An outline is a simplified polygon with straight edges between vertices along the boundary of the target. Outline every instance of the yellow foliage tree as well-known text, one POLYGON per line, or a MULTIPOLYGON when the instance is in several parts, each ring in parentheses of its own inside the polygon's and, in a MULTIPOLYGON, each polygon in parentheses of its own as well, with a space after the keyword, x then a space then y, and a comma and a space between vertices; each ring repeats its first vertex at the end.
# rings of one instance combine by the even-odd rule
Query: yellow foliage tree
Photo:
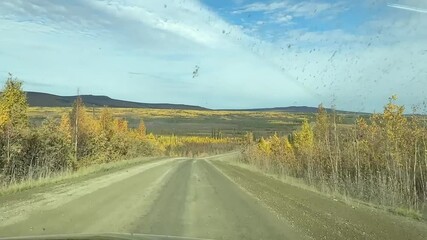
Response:
MULTIPOLYGON (((28 128, 28 122, 27 111, 28 107, 26 95, 22 88, 22 82, 19 81, 10 74, 6 82, 0 98, 0 133, 4 139, 0 139, 5 141, 5 155, 6 162, 3 164, 0 161, 0 167, 2 164, 4 171, 9 172, 14 176, 16 161, 20 160, 13 157, 18 154, 22 148, 22 144, 20 142, 21 138, 19 136, 22 132, 28 128)), ((0 156, 3 154, 0 150, 0 156)))
POLYGON ((270 147, 270 151, 271 153, 274 166, 282 166, 280 165, 284 156, 283 153, 282 142, 276 132, 269 140, 270 147))
POLYGON ((0 129, 3 129, 7 127, 15 128, 16 127, 20 128, 28 126, 28 121, 27 112, 28 106, 27 102, 26 95, 22 88, 22 82, 19 81, 10 74, 6 82, 0 98, 0 129))
POLYGON ((76 161, 87 156, 90 156, 94 150, 93 136, 96 134, 97 130, 96 122, 92 117, 87 114, 86 109, 82 100, 81 97, 77 97, 73 105, 72 111, 70 113, 70 120, 72 132, 72 136, 74 148, 74 156, 76 161))
POLYGON ((143 120, 141 120, 139 125, 137 131, 139 138, 144 139, 146 136, 146 128, 145 124, 143 120))
POLYGON ((294 150, 292 145, 288 139, 289 138, 284 138, 283 142, 283 146, 284 152, 283 150, 284 158, 284 162, 288 167, 289 169, 293 169, 297 167, 296 165, 295 158, 294 150))
POLYGON ((107 140, 109 140, 111 139, 114 132, 114 122, 113 115, 110 108, 103 108, 100 115, 99 120, 99 125, 102 133, 107 140))
POLYGON ((60 124, 58 130, 65 136, 67 143, 68 141, 71 145, 72 137, 72 129, 69 116, 67 114, 63 114, 61 117, 60 124))
POLYGON ((115 119, 114 122, 114 128, 116 133, 126 133, 128 130, 128 122, 126 120, 122 119, 115 119))
MULTIPOLYGON (((308 123, 307 119, 304 119, 303 123, 300 130, 294 133, 294 144, 297 156, 299 165, 298 169, 305 169, 306 171, 305 175, 307 176, 309 184, 311 183, 313 176, 313 163, 312 161, 314 145, 314 135, 313 130, 309 123, 308 123)), ((305 173, 299 172, 298 175, 304 174, 305 173)))
POLYGON ((262 137, 259 141, 258 145, 258 149, 260 150, 263 155, 268 156, 271 154, 271 150, 270 143, 267 141, 262 137))
POLYGON ((314 135, 313 130, 309 123, 308 123, 307 119, 304 119, 303 123, 300 130, 294 133, 294 144, 297 151, 302 152, 310 152, 310 154, 313 150, 314 144, 314 135))

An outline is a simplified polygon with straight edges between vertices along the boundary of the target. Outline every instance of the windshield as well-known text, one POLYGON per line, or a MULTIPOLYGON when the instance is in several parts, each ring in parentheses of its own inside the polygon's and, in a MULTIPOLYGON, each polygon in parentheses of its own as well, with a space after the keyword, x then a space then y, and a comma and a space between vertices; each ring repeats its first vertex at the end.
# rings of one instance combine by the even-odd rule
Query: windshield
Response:
POLYGON ((427 2, 420 0, 362 0, 358 1, 306 0, 145 0, 77 0, 73 1, 31 0, 26 1, 4 0, 0 2, 0 220, 0 237, 85 238, 116 238, 145 239, 171 237, 206 239, 427 239, 427 233, 427 67, 427 2))

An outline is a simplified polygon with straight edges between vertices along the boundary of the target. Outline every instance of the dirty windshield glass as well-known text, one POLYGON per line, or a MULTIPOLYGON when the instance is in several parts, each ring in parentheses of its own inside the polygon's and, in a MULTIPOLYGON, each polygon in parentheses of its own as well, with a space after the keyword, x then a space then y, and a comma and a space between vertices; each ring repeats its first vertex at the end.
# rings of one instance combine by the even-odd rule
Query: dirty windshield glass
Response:
POLYGON ((1 0, 0 5, 0 239, 258 239, 427 239, 427 2, 422 0, 224 0, 1 0))

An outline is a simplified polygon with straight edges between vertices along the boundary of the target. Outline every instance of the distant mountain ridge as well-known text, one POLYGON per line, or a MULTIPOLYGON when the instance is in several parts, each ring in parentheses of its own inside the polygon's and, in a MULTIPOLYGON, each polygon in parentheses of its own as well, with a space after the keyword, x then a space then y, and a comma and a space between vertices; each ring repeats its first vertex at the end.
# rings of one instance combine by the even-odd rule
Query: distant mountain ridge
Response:
MULTIPOLYGON (((81 95, 81 97, 86 106, 93 107, 103 107, 105 106, 115 108, 138 108, 161 109, 193 110, 213 110, 215 109, 210 109, 199 106, 181 104, 159 103, 144 103, 121 100, 113 99, 107 96, 93 95, 81 95)), ((29 106, 34 107, 71 107, 77 96, 61 96, 47 93, 26 91, 29 106)), ((318 109, 317 107, 299 106, 291 106, 287 107, 264 108, 244 109, 216 109, 214 110, 235 111, 251 111, 268 112, 275 111, 299 113, 315 113, 318 109)), ((340 113, 352 113, 347 111, 336 111, 340 113)), ((333 110, 326 108, 328 112, 333 110)))
MULTIPOLYGON (((89 95, 81 95, 82 100, 86 106, 95 107, 103 107, 105 106, 115 108, 140 108, 163 109, 171 109, 194 110, 209 110, 203 107, 190 105, 180 104, 156 103, 143 103, 128 101, 113 99, 107 96, 89 95)), ((38 107, 71 107, 77 96, 60 96, 52 94, 37 92, 26 92, 29 106, 38 107)))
MULTIPOLYGON (((235 110, 242 111, 248 111, 267 112, 275 112, 273 111, 281 112, 300 113, 314 113, 318 112, 318 108, 316 107, 302 106, 291 106, 287 107, 283 107, 263 108, 243 109, 237 109, 235 110)), ((355 112, 339 110, 336 110, 337 113, 355 113, 355 112)), ((334 110, 330 108, 323 108, 328 112, 333 112, 334 110)))

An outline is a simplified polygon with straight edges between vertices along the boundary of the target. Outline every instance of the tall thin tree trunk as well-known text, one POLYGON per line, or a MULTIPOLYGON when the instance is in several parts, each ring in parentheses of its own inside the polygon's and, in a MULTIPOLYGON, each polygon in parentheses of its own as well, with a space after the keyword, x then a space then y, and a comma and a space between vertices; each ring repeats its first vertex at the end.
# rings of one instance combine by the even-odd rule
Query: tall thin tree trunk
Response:
POLYGON ((335 145, 335 149, 336 153, 335 156, 334 173, 335 171, 334 178, 334 187, 337 188, 338 182, 338 162, 340 158, 340 147, 338 135, 337 130, 336 118, 336 114, 334 111, 334 133, 335 145))
POLYGON ((10 150, 10 140, 11 136, 9 135, 11 135, 10 130, 10 126, 8 123, 7 130, 7 166, 9 166, 11 158, 10 155, 11 157, 10 150))
POLYGON ((414 201, 413 203, 416 210, 418 201, 418 196, 416 186, 416 175, 417 159, 417 140, 415 143, 415 155, 413 171, 413 191, 414 201))
POLYGON ((79 111, 78 113, 79 109, 79 103, 77 100, 76 104, 75 119, 75 145, 74 143, 75 159, 77 162, 78 158, 78 152, 77 154, 78 148, 78 121, 79 111))

